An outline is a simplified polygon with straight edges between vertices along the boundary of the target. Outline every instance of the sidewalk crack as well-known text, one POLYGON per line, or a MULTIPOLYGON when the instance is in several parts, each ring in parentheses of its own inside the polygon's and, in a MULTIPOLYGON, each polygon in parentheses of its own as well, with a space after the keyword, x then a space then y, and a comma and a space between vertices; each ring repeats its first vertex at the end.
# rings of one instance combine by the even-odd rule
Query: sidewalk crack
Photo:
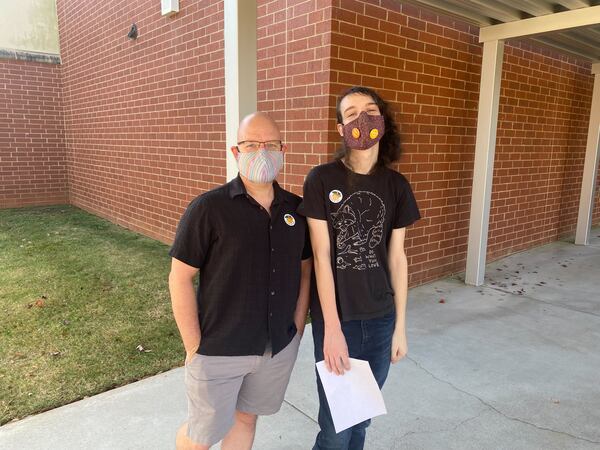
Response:
POLYGON ((315 420, 309 415, 293 404, 288 401, 284 399, 284 403, 285 403, 298 412, 307 418, 312 422, 318 425, 318 422, 315 420))
MULTIPOLYGON (((537 429, 567 436, 579 440, 594 444, 600 444, 600 441, 596 441, 579 436, 574 435, 564 431, 556 430, 546 427, 544 427, 517 417, 510 416, 498 409, 494 406, 475 394, 464 390, 456 386, 452 383, 446 380, 444 380, 438 377, 423 366, 414 359, 410 357, 406 356, 406 359, 410 360, 416 366, 425 372, 434 379, 449 386, 455 390, 478 400, 483 405, 505 418, 509 420, 521 423, 525 425, 531 426, 537 429)), ((466 421, 473 419, 472 417, 466 421)))
POLYGON ((432 434, 450 431, 454 431, 463 425, 468 422, 476 419, 480 417, 483 413, 487 411, 487 409, 483 409, 477 414, 468 418, 463 420, 457 424, 452 427, 444 428, 436 430, 414 431, 409 431, 405 433, 398 438, 396 442, 399 442, 405 438, 412 435, 425 434, 432 434))

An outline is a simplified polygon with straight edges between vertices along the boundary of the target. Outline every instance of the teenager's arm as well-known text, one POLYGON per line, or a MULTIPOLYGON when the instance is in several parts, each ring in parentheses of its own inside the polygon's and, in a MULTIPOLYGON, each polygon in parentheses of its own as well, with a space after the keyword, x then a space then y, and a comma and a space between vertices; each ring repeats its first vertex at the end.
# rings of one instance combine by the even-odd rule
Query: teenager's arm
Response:
POLYGON ((408 350, 406 335, 405 323, 408 283, 408 273, 407 260, 404 248, 405 228, 393 229, 388 250, 388 265, 394 296, 396 311, 396 324, 392 339, 391 362, 396 363, 406 355, 408 350))
POLYGON ((313 252, 315 272, 319 297, 325 325, 323 353, 325 365, 329 371, 338 374, 343 374, 345 370, 350 370, 348 350, 345 338, 342 331, 336 304, 334 281, 330 256, 330 242, 327 221, 318 219, 308 218, 309 229, 313 252))
POLYGON ((201 336, 196 299, 196 295, 193 283, 194 278, 199 270, 172 257, 171 271, 169 275, 169 286, 173 312, 183 343, 186 353, 186 362, 190 360, 199 347, 201 336))

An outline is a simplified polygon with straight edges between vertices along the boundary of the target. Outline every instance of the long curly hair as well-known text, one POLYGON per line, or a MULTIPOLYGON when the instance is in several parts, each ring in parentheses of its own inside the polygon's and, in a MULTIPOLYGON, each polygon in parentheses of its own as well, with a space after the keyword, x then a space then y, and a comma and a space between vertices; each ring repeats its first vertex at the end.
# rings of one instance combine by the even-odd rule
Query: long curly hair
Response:
MULTIPOLYGON (((343 120, 340 105, 343 99, 349 95, 356 94, 370 96, 377 105, 384 119, 385 129, 384 135, 379 142, 379 148, 378 159, 376 163, 376 167, 383 166, 388 166, 399 160, 402 153, 401 137, 393 117, 393 113, 388 103, 379 96, 375 90, 361 86, 353 86, 345 91, 338 97, 336 105, 336 111, 337 123, 343 124, 343 120)), ((342 139, 342 145, 336 152, 334 157, 337 161, 348 156, 351 150, 346 147, 342 139)))

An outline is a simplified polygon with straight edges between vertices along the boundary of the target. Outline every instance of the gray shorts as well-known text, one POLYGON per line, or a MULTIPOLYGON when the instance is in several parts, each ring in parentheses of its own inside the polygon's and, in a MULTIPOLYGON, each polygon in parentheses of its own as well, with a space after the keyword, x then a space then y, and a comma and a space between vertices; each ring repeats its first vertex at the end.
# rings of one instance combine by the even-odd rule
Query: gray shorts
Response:
POLYGON ((234 423, 236 410, 257 415, 267 415, 276 413, 282 405, 285 393, 297 355, 301 336, 297 334, 283 350, 272 358, 270 348, 261 356, 217 356, 195 355, 185 367, 185 379, 188 401, 188 437, 197 444, 212 445, 223 439, 234 423))

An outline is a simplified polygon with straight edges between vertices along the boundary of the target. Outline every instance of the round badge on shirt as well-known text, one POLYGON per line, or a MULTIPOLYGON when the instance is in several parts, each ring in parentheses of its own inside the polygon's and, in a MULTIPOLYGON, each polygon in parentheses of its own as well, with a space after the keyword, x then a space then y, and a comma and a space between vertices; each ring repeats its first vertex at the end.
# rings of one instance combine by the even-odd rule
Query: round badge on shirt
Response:
POLYGON ((336 204, 340 202, 343 198, 343 194, 339 190, 335 189, 329 193, 329 199, 331 202, 336 204))
POLYGON ((295 218, 290 214, 285 214, 284 217, 284 222, 289 226, 294 226, 296 222, 295 223, 295 218))

